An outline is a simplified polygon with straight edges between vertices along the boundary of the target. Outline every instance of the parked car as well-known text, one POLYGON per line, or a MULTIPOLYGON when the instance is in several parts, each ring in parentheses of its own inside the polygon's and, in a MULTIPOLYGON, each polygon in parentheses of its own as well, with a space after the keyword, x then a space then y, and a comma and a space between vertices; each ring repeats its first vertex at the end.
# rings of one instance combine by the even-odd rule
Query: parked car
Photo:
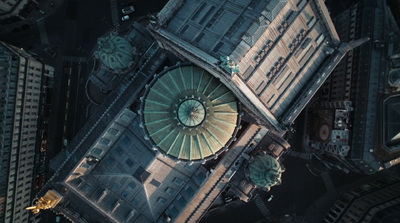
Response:
POLYGON ((232 196, 227 196, 223 198, 225 204, 232 202, 235 198, 232 196))
POLYGON ((126 15, 122 17, 122 21, 126 21, 129 20, 129 16, 127 15, 126 15))
POLYGON ((46 47, 44 50, 45 52, 53 58, 56 57, 57 53, 55 49, 51 47, 46 47))
POLYGON ((267 195, 267 201, 269 202, 273 199, 273 195, 269 194, 271 195, 267 195))
POLYGON ((126 15, 134 12, 135 10, 133 6, 129 6, 124 8, 123 7, 122 12, 125 16, 126 15))

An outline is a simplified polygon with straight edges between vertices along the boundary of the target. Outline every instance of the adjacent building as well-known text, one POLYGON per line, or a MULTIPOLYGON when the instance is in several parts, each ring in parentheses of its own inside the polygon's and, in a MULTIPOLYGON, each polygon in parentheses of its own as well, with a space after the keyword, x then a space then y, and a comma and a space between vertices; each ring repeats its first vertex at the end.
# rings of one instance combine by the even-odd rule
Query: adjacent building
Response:
POLYGON ((228 1, 219 2, 207 0, 197 1, 170 0, 158 15, 153 20, 150 29, 160 46, 171 51, 183 59, 191 61, 211 73, 229 88, 244 105, 254 113, 272 131, 283 133, 293 122, 341 59, 352 46, 345 44, 341 44, 326 7, 322 0, 278 0, 264 1, 260 0, 228 1))
POLYGON ((331 192, 318 200, 310 207, 304 219, 307 222, 341 223, 348 222, 396 222, 400 221, 400 184, 399 169, 396 167, 389 170, 383 171, 375 175, 359 181, 343 188, 336 192, 331 192))
POLYGON ((397 56, 391 56, 397 52, 398 31, 389 8, 383 0, 368 0, 354 5, 335 18, 335 24, 340 37, 344 41, 349 41, 370 35, 371 40, 362 46, 349 52, 335 69, 322 87, 310 114, 310 145, 314 152, 329 165, 348 171, 371 174, 385 168, 389 168, 398 163, 400 154, 398 136, 400 132, 400 126, 397 120, 399 100, 397 73, 398 67, 396 60, 397 56))
POLYGON ((5 1, 0 1, 0 23, 5 24, 7 24, 22 20, 29 15, 29 13, 38 5, 37 1, 31 0, 3 0, 5 1))
POLYGON ((22 49, 0 42, 0 76, 1 80, 0 91, 0 137, 1 142, 0 167, 0 222, 28 222, 29 214, 23 209, 30 205, 31 200, 34 175, 35 161, 35 157, 38 139, 38 117, 40 113, 42 81, 45 75, 53 74, 54 68, 43 63, 35 57, 22 49))

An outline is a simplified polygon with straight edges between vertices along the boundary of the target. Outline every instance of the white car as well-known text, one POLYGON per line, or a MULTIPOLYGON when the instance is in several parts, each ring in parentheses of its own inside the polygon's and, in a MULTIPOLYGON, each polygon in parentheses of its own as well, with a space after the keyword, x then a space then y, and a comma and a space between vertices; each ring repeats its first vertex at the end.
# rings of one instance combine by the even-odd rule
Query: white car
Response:
POLYGON ((126 21, 129 20, 130 17, 127 15, 126 15, 122 17, 122 21, 126 21))
POLYGON ((124 8, 123 7, 122 12, 125 16, 126 15, 134 12, 135 10, 133 6, 129 6, 124 8))

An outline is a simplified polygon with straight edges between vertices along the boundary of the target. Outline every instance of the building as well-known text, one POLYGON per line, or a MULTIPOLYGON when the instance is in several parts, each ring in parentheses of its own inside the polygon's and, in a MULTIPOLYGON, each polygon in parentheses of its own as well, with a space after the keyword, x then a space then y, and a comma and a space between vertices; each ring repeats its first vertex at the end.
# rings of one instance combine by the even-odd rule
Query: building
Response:
POLYGON ((32 10, 36 8, 37 4, 38 4, 37 1, 31 0, 5 0, 0 2, 0 22, 3 24, 7 24, 22 20, 27 17, 32 10))
POLYGON ((397 167, 391 168, 393 169, 383 171, 373 176, 371 176, 343 188, 336 192, 331 192, 318 200, 309 209, 303 221, 310 222, 338 223, 345 222, 396 222, 400 221, 400 184, 399 171, 397 167))
POLYGON ((400 127, 397 121, 399 101, 396 72, 396 57, 391 56, 397 51, 398 28, 394 26, 393 17, 390 10, 383 0, 368 0, 354 5, 334 19, 340 38, 345 41, 350 41, 365 36, 371 36, 371 41, 356 49, 350 51, 338 65, 324 84, 313 106, 310 123, 310 145, 316 154, 330 166, 337 167, 347 172, 352 171, 360 173, 372 174, 384 168, 389 168, 399 162, 400 153, 397 136, 400 131, 400 127))
POLYGON ((142 100, 143 101, 141 111, 147 139, 152 143, 153 147, 168 155, 172 159, 177 161, 181 160, 195 162, 204 162, 211 158, 216 159, 221 152, 226 151, 228 147, 235 139, 236 134, 240 125, 240 106, 232 92, 228 89, 219 81, 206 71, 201 68, 193 66, 182 66, 175 69, 169 70, 162 75, 158 75, 149 85, 142 100))
POLYGON ((35 57, 22 49, 17 48, 0 41, 0 76, 1 80, 0 103, 1 138, 0 181, 0 222, 28 222, 29 214, 23 209, 30 205, 32 193, 35 165, 35 156, 37 152, 38 132, 38 119, 41 109, 41 99, 42 81, 47 76, 51 76, 54 72, 54 68, 43 63, 35 57))
POLYGON ((276 0, 268 1, 252 0, 219 2, 206 0, 196 1, 170 0, 158 15, 154 17, 150 27, 151 32, 162 47, 184 59, 192 62, 203 68, 219 79, 233 92, 243 105, 253 112, 268 128, 281 134, 285 132, 322 84, 337 64, 349 49, 356 46, 365 40, 352 44, 341 44, 326 7, 322 0, 276 0))
POLYGON ((270 187, 281 184, 281 175, 284 171, 281 166, 278 160, 268 154, 264 153, 255 153, 252 157, 248 162, 247 167, 249 180, 253 183, 258 187, 269 191, 270 187))

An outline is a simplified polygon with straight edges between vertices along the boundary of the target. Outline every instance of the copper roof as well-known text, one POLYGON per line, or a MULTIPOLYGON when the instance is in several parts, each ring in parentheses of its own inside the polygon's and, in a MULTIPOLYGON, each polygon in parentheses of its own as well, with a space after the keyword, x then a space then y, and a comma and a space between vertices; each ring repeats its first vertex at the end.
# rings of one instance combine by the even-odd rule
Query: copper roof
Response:
POLYGON ((238 103, 232 92, 227 88, 217 79, 203 69, 195 66, 186 66, 168 70, 160 75, 156 75, 155 79, 149 85, 142 102, 142 112, 144 123, 145 131, 153 145, 162 152, 174 158, 193 161, 205 159, 219 154, 232 141, 238 126, 238 103))

